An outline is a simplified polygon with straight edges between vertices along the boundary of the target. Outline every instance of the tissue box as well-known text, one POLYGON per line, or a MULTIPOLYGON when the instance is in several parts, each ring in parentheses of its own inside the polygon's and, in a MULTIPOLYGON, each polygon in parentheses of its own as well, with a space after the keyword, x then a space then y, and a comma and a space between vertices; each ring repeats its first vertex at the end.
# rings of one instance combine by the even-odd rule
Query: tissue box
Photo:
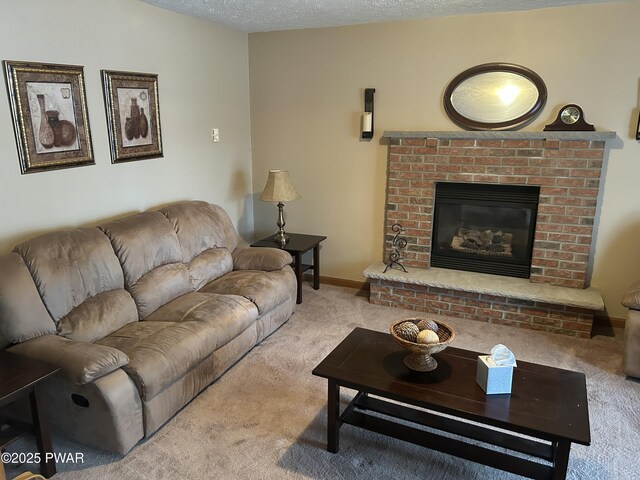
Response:
POLYGON ((479 355, 477 363, 477 382, 487 394, 510 394, 511 390, 513 370, 514 366, 502 366, 492 365, 486 361, 491 355, 479 355))

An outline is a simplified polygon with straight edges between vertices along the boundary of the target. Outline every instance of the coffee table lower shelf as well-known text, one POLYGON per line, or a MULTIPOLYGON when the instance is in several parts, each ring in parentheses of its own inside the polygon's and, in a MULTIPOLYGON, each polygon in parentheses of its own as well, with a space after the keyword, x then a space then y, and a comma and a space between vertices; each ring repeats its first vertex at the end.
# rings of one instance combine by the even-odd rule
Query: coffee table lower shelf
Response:
POLYGON ((488 428, 369 396, 366 392, 359 392, 340 415, 339 410, 339 385, 329 380, 328 427, 327 451, 337 453, 339 449, 339 430, 342 424, 347 424, 435 450, 530 478, 543 479, 563 479, 566 475, 571 442, 565 441, 537 441, 488 428), (492 445, 504 448, 513 452, 518 452, 549 462, 544 464, 495 450, 413 426, 399 423, 393 420, 400 420, 492 445), (390 419, 368 413, 373 412, 384 415, 390 419))

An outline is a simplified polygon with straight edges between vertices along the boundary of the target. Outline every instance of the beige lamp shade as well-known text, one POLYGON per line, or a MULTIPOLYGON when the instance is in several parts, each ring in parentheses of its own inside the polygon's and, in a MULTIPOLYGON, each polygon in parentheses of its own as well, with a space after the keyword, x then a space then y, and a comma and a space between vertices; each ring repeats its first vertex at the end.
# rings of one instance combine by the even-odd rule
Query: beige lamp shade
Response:
POLYGON ((292 184, 287 170, 270 170, 265 187, 260 197, 260 201, 271 202, 286 202, 296 200, 301 198, 300 194, 297 192, 292 184))

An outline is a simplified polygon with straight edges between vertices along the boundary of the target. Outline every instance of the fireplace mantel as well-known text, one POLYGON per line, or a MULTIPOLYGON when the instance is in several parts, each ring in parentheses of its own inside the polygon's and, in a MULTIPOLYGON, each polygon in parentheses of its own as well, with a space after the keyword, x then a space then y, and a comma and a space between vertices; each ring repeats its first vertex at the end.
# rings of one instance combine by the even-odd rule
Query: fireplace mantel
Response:
POLYGON ((545 140, 549 139, 556 140, 608 141, 616 139, 616 132, 610 131, 498 131, 385 131, 381 138, 394 139, 425 139, 429 138, 438 139, 492 140, 545 140))

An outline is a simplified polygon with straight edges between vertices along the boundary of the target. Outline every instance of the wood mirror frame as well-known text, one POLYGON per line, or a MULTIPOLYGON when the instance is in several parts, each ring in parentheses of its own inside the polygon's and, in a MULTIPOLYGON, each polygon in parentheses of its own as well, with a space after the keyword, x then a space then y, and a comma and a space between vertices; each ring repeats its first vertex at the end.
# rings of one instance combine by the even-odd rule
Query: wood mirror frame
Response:
POLYGON ((470 68, 457 75, 447 86, 444 96, 444 107, 447 114, 458 126, 470 130, 505 130, 522 128, 540 114, 547 100, 547 89, 541 77, 530 69, 519 65, 503 63, 487 63, 470 68), (467 100, 466 110, 455 103, 467 100), (522 89, 513 84, 518 83, 526 90, 517 102, 522 89), (477 115, 468 115, 471 107, 477 115), (507 94, 508 99, 501 95, 501 91, 507 94))

